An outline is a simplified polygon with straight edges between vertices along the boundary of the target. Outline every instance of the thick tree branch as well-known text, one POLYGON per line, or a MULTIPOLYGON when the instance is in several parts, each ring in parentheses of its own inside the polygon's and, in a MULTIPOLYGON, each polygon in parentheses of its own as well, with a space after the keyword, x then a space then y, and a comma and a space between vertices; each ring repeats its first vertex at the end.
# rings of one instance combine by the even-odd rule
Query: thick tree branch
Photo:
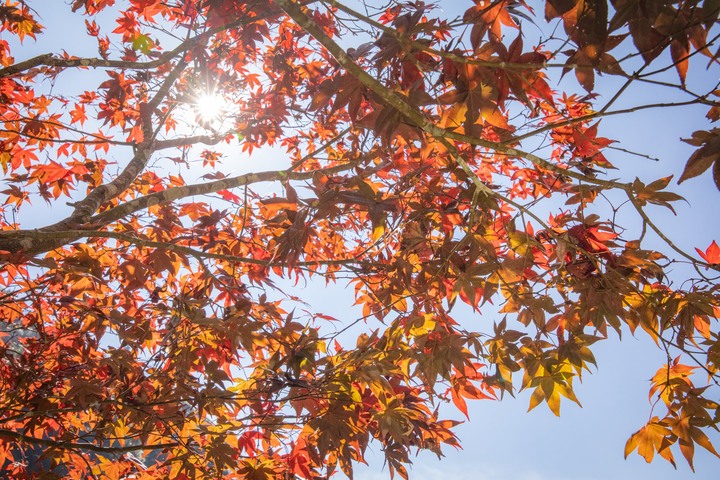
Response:
POLYGON ((261 182, 284 182, 290 180, 298 181, 311 179, 318 174, 329 175, 353 169, 357 163, 348 163, 327 168, 303 172, 289 172, 285 170, 251 173, 205 183, 171 188, 134 199, 89 218, 82 224, 73 223, 68 219, 38 230, 16 230, 0 231, 0 249, 13 255, 32 256, 52 250, 89 235, 87 230, 96 230, 112 222, 155 205, 193 196, 204 195, 261 182), (68 228, 59 228, 63 225, 68 225, 68 228))
POLYGON ((195 184, 172 188, 137 198, 92 217, 87 224, 92 226, 104 225, 155 205, 193 196, 203 195, 262 182, 310 180, 317 174, 329 175, 349 170, 355 167, 357 163, 348 163, 332 167, 304 172, 270 171, 250 173, 201 184, 195 184))

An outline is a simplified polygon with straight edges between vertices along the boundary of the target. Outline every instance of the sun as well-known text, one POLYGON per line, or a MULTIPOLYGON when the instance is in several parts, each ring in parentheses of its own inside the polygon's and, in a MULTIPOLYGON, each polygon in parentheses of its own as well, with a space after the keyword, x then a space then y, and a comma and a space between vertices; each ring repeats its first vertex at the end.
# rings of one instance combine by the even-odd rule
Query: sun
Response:
POLYGON ((197 95, 194 100, 193 105, 197 119, 203 124, 215 124, 222 121, 228 110, 228 102, 217 92, 204 92, 197 95))

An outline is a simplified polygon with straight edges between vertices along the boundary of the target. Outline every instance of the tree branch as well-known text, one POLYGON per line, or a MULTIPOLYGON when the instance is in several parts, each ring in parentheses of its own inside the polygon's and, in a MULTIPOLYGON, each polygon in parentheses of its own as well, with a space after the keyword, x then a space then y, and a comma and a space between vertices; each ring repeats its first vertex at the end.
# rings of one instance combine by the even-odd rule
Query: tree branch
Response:
MULTIPOLYGON (((43 54, 4 68, 0 69, 0 79, 21 73, 30 69, 41 66, 68 68, 78 67, 83 68, 91 67, 104 68, 115 68, 133 70, 147 70, 161 66, 181 54, 191 49, 197 44, 220 32, 241 26, 248 21, 259 21, 267 19, 278 12, 269 12, 264 15, 259 15, 249 19, 245 18, 236 20, 215 28, 210 29, 182 42, 175 48, 160 55, 157 59, 145 62, 100 59, 102 58, 57 58, 51 53, 43 54)), ((313 3, 318 0, 311 0, 303 4, 313 3)))
POLYGON ((175 187, 136 198, 89 218, 82 224, 72 223, 68 219, 38 230, 12 230, 0 231, 0 249, 12 255, 31 256, 53 250, 78 239, 89 236, 88 231, 99 229, 112 222, 157 204, 171 202, 182 198, 213 193, 220 191, 262 182, 311 180, 315 174, 323 174, 328 175, 353 169, 357 164, 353 162, 326 168, 302 172, 289 172, 285 170, 251 173, 205 183, 175 187), (59 228, 65 224, 68 228, 59 228))
POLYGON ((127 453, 140 450, 155 450, 171 448, 179 446, 181 444, 176 442, 151 445, 142 444, 135 446, 107 447, 85 442, 75 443, 34 437, 10 430, 4 429, 0 429, 0 437, 10 438, 25 443, 67 450, 83 450, 109 454, 114 454, 127 453))
POLYGON ((74 204, 75 209, 69 217, 47 228, 49 230, 65 230, 86 222, 89 218, 102 204, 123 192, 144 169, 150 157, 155 150, 155 133, 152 123, 152 114, 169 92, 171 87, 183 71, 186 65, 186 61, 180 61, 167 76, 158 91, 145 107, 145 111, 141 113, 142 128, 144 136, 143 140, 137 147, 133 158, 119 175, 108 183, 100 186, 93 190, 82 200, 74 204))
POLYGON ((210 146, 216 145, 226 138, 228 136, 195 135, 197 136, 181 137, 156 141, 154 145, 155 150, 159 150, 171 148, 175 148, 194 145, 199 143, 210 146))
MULTIPOLYGON (((75 240, 83 238, 108 238, 143 247, 167 250, 191 256, 200 259, 212 259, 226 261, 232 263, 251 264, 269 267, 276 266, 287 266, 286 262, 275 260, 263 260, 247 257, 242 257, 234 255, 213 253, 199 250, 186 246, 172 243, 155 241, 127 234, 109 231, 89 230, 76 230, 49 232, 35 230, 33 231, 16 231, 13 236, 21 236, 44 240, 51 239, 61 239, 66 242, 69 237, 75 240)), ((318 260, 310 260, 294 263, 293 266, 305 267, 339 265, 353 265, 378 266, 375 262, 371 263, 359 261, 357 257, 342 259, 318 260)))
POLYGON ((118 206, 92 217, 88 222, 89 226, 105 225, 138 211, 143 210, 155 205, 197 195, 203 195, 262 182, 268 182, 294 180, 296 181, 312 179, 316 174, 331 174, 349 170, 355 167, 357 163, 348 163, 332 167, 303 172, 269 171, 243 174, 239 176, 227 178, 206 183, 189 185, 171 188, 131 200, 118 206))

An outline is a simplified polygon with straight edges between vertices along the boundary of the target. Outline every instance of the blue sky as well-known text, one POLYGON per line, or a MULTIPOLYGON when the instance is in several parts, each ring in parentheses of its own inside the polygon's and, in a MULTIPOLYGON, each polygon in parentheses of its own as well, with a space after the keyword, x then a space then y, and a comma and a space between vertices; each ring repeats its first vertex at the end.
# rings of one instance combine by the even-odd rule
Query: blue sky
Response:
MULTIPOLYGON (((586 376, 576 390, 584 408, 563 401, 562 416, 557 418, 543 405, 527 414, 528 395, 524 393, 501 402, 482 401, 470 404, 470 421, 459 427, 457 432, 464 447, 461 451, 446 450, 446 456, 440 463, 431 453, 417 457, 411 477, 435 480, 451 477, 457 480, 583 480, 652 478, 656 480, 690 478, 691 471, 677 453, 678 471, 662 459, 648 465, 636 454, 624 461, 623 450, 626 439, 648 419, 650 407, 647 397, 650 378, 665 360, 663 352, 654 347, 646 336, 639 334, 637 339, 626 333, 621 344, 615 338, 597 345, 595 352, 599 367, 595 374, 586 376)), ((680 142, 679 137, 689 137, 694 130, 712 127, 704 118, 706 107, 691 110, 647 110, 630 115, 607 118, 602 122, 601 135, 619 140, 619 146, 662 158, 660 163, 609 151, 608 158, 620 168, 618 175, 630 179, 636 174, 648 182, 673 173, 677 179, 693 147, 680 142)), ((716 209, 720 196, 706 174, 672 189, 687 198, 689 203, 677 203, 678 217, 661 208, 649 209, 675 242, 690 252, 696 246, 704 249, 713 240, 720 240, 716 209)), ((47 29, 46 37, 38 44, 28 41, 13 53, 18 61, 50 50, 57 53, 62 48, 74 55, 95 55, 95 44, 87 39, 82 19, 69 16, 70 8, 59 0, 32 1, 28 3, 39 10, 47 29)), ((352 291, 341 285, 327 287, 315 283, 298 293, 319 310, 341 318, 354 317, 352 291)), ((370 467, 358 468, 357 477, 361 480, 384 480, 389 474, 382 468, 383 458, 377 446, 371 446, 367 456, 370 467)), ((666 93, 638 85, 627 90, 617 107, 628 107, 662 98, 666 93)), ((696 479, 716 479, 720 461, 699 447, 695 455, 696 479)), ((28 226, 50 223, 63 213, 49 211, 43 204, 27 211, 24 223, 28 226)), ((488 310, 482 314, 463 312, 464 322, 486 328, 497 318, 488 310)), ((707 83, 717 81, 717 70, 705 74, 700 68, 690 72, 689 82, 707 83)), ((63 75, 56 88, 81 81, 88 73, 76 71, 63 75)), ((270 154, 246 162, 244 169, 261 163, 266 170, 270 154)), ((579 89, 570 73, 561 83, 561 88, 579 89)), ((597 84, 613 83, 612 79, 602 78, 597 84)), ((449 415, 460 420, 460 415, 447 409, 449 415)), ((691 68, 700 67, 703 61, 692 64, 691 68)), ((467 0, 456 5, 471 5, 467 0)))

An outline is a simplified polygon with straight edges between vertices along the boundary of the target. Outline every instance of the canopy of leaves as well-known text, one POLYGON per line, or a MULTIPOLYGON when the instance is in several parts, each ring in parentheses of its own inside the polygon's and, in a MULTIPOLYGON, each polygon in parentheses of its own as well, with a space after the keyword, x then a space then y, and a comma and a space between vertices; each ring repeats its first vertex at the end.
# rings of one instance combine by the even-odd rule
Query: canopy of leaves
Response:
MULTIPOLYGON (((623 332, 649 336, 668 357, 651 381, 651 419, 629 438, 624 453, 673 460, 679 451, 692 467, 695 446, 718 455, 706 432, 719 427, 720 250, 715 242, 687 252, 677 247, 650 214, 683 198, 668 190, 672 176, 623 180, 622 151, 602 134, 601 118, 664 106, 706 112, 709 123, 720 119, 718 79, 718 1, 689 0, 550 0, 529 4, 521 0, 457 1, 452 8, 419 1, 354 3, 331 0, 73 0, 63 15, 83 17, 87 30, 65 32, 74 41, 33 57, 23 52, 44 34, 43 11, 57 2, 0 0, 0 164, 5 178, 0 203, 0 468, 13 478, 325 478, 340 470, 349 476, 373 443, 382 450, 390 474, 405 477, 412 453, 459 446, 444 403, 467 415, 467 399, 498 399, 526 389, 531 409, 543 403, 558 416, 563 401, 578 402, 572 386, 595 364, 593 345, 623 332), (341 319, 303 301, 304 285, 349 285, 356 302, 341 319), (614 108, 623 91, 638 84, 669 90, 675 103, 614 108), (19 220, 24 211, 36 216, 45 204, 62 218, 33 229, 19 220), (97 56, 75 56, 71 49, 82 42, 96 44, 97 56), (661 252, 646 246, 648 230, 666 243, 661 252), (218 112, 202 110, 222 99, 218 112)), ((681 132, 695 148, 679 180, 692 182, 709 170, 720 188, 720 128, 709 126, 705 131, 681 132)))

